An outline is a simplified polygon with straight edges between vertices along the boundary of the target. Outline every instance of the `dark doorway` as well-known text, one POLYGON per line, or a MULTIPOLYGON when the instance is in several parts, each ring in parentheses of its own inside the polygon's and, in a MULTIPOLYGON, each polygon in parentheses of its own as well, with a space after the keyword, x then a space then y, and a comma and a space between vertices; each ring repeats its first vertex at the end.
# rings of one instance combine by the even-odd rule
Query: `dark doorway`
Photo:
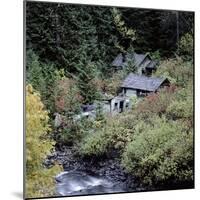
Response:
POLYGON ((120 101, 119 110, 119 112, 123 112, 124 108, 124 101, 120 101))

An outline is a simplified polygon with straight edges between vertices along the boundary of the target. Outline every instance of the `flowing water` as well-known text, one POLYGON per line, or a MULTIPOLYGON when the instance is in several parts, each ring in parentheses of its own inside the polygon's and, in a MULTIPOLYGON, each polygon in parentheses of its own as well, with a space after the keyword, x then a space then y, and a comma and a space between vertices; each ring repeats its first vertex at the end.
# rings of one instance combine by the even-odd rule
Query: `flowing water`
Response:
POLYGON ((91 175, 87 173, 79 171, 68 171, 70 172, 65 171, 56 176, 56 191, 58 195, 63 196, 83 195, 90 194, 114 193, 121 192, 125 192, 124 186, 122 184, 118 183, 113 183, 101 177, 95 175, 91 175))

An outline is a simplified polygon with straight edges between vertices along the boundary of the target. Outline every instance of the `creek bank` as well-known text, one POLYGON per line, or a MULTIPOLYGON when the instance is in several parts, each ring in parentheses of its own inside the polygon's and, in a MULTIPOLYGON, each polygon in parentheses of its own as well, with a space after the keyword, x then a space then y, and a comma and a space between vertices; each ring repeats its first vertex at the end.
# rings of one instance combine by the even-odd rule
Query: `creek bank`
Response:
MULTIPOLYGON (((85 194, 86 192, 91 193, 95 193, 96 190, 98 194, 99 193, 127 192, 136 191, 141 191, 146 190, 141 187, 134 181, 134 177, 129 174, 125 172, 124 168, 120 165, 120 161, 118 153, 113 151, 111 154, 109 152, 109 157, 107 156, 84 158, 80 157, 77 153, 76 149, 72 146, 68 146, 57 149, 48 157, 45 162, 45 165, 49 167, 52 166, 55 161, 62 165, 65 173, 63 176, 59 176, 65 179, 69 174, 71 179, 73 183, 77 178, 75 177, 81 174, 82 177, 89 176, 87 179, 92 177, 97 179, 101 181, 103 180, 102 184, 94 186, 96 187, 92 189, 82 190, 81 194, 85 194), (108 183, 111 185, 106 184, 106 187, 104 187, 104 183, 108 183), (71 178, 74 173, 74 179, 71 178)), ((64 191, 58 187, 59 185, 59 181, 63 185, 67 186, 66 182, 60 181, 57 176, 56 181, 58 182, 57 187, 62 192, 59 194, 67 195, 69 191, 64 191)), ((81 193, 80 192, 73 193, 74 195, 81 193)), ((79 185, 78 187, 83 187, 79 185)))
POLYGON ((140 184, 138 180, 130 174, 126 173, 124 169, 120 164, 120 157, 118 152, 113 151, 108 153, 108 155, 106 156, 93 157, 83 158, 78 155, 76 149, 72 146, 67 146, 60 148, 56 148, 56 150, 46 159, 45 164, 47 167, 51 167, 56 162, 63 166, 64 172, 62 172, 55 177, 56 183, 56 189, 57 195, 62 196, 84 195, 91 194, 114 193, 125 192, 148 191, 165 190, 176 189, 193 188, 191 184, 185 183, 180 184, 174 183, 167 183, 154 186, 145 187, 140 184))

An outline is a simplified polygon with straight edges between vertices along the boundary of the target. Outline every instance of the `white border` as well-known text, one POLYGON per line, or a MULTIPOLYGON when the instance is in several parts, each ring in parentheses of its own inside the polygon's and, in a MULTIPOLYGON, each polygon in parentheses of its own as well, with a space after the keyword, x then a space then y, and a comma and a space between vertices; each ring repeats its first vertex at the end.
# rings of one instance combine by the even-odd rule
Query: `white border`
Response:
MULTIPOLYGON (((23 184, 22 180, 23 174, 22 170, 23 166, 22 154, 23 150, 23 89, 22 91, 23 83, 23 0, 5 0, 0 2, 0 44, 1 52, 0 67, 1 71, 0 84, 0 129, 1 127, 0 136, 0 175, 0 199, 5 200, 13 200, 22 198, 22 188, 23 184)), ((199 157, 200 141, 199 137, 200 123, 198 123, 200 110, 198 105, 200 101, 199 95, 200 87, 199 89, 200 79, 199 74, 200 70, 199 53, 200 20, 200 13, 198 9, 198 0, 169 0, 165 1, 157 0, 125 0, 121 1, 113 0, 86 0, 57 0, 57 2, 81 3, 103 5, 111 5, 132 7, 153 8, 159 8, 179 10, 188 10, 195 11, 196 25, 195 42, 196 40, 196 72, 195 76, 196 82, 196 123, 195 127, 196 159, 196 190, 178 190, 174 191, 152 192, 126 194, 90 196, 81 197, 63 198, 61 199, 94 199, 98 200, 103 199, 114 199, 119 200, 123 199, 152 200, 187 199, 196 199, 200 192, 200 172, 200 162, 199 157)))

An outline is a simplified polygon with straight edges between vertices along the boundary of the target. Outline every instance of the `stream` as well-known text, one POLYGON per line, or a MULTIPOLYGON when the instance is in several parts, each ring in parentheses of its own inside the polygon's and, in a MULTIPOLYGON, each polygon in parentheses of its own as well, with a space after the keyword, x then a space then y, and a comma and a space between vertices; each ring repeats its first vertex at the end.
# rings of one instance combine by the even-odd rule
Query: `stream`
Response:
POLYGON ((77 156, 73 148, 74 147, 67 147, 64 149, 55 151, 45 162, 46 166, 51 167, 56 160, 59 163, 63 166, 64 172, 62 172, 55 177, 56 183, 56 195, 61 196, 65 196, 84 195, 93 194, 116 193, 122 192, 141 191, 145 189, 140 187, 135 184, 134 177, 131 177, 131 175, 126 173, 123 167, 121 166, 119 157, 116 152, 112 152, 114 153, 108 157, 104 158, 100 157, 96 158, 84 159, 77 156))
POLYGON ((91 194, 95 194, 112 193, 125 192, 125 187, 121 184, 116 184, 109 181, 104 178, 93 175, 90 175, 84 172, 78 171, 70 171, 68 172, 63 172, 59 174, 56 178, 57 183, 56 184, 56 191, 58 195, 63 196, 84 195, 91 194))
POLYGON ((133 175, 127 173, 123 166, 121 164, 120 156, 117 151, 113 151, 104 156, 84 158, 77 154, 77 150, 72 146, 63 146, 62 148, 58 148, 48 156, 44 163, 44 165, 48 168, 52 167, 55 162, 60 164, 63 168, 63 172, 59 173, 55 178, 56 196, 74 196, 79 195, 102 194, 114 193, 127 192, 165 190, 178 189, 193 188, 193 185, 190 181, 189 183, 185 182, 177 184, 176 182, 167 183, 153 186, 145 187, 141 185, 133 175))

